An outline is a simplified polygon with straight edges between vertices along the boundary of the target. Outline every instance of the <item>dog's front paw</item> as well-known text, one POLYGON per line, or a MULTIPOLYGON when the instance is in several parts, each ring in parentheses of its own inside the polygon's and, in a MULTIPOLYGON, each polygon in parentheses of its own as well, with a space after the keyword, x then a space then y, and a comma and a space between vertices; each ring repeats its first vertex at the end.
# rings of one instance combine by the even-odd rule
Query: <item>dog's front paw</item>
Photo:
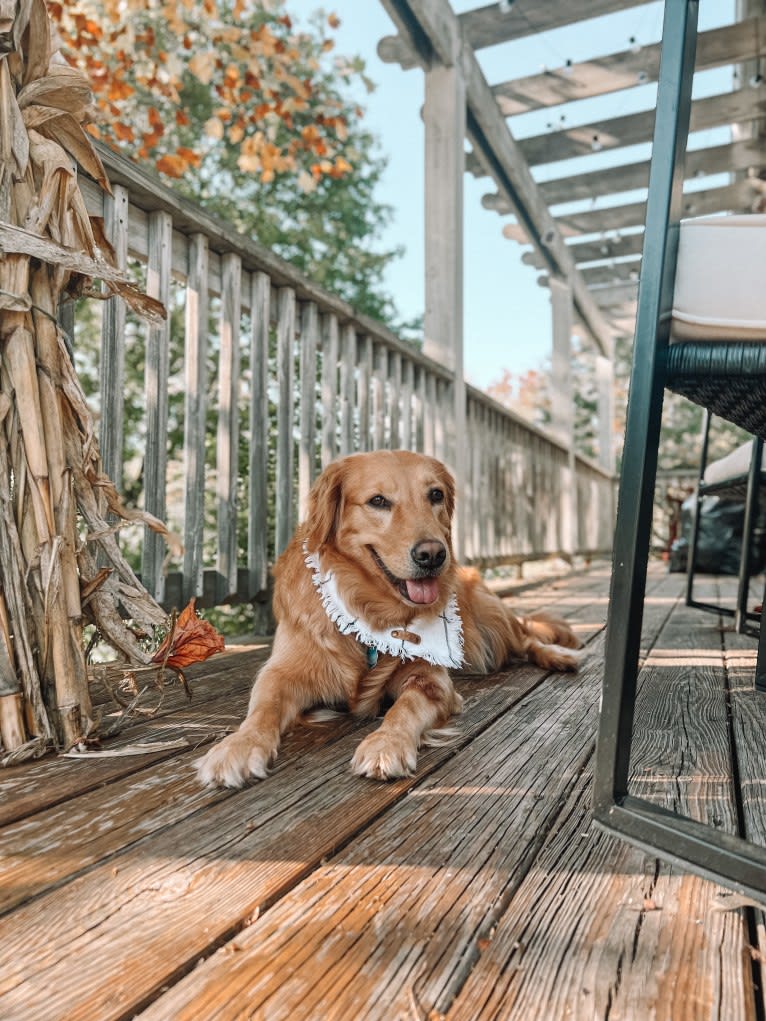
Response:
POLYGON ((195 762, 198 776, 203 785, 237 788, 243 786, 250 778, 265 779, 268 774, 268 767, 275 754, 274 750, 267 749, 250 735, 238 731, 228 736, 195 762))
POLYGON ((410 739, 404 736, 395 734, 382 728, 367 736, 360 744, 351 760, 351 768, 355 774, 375 779, 386 780, 411 775, 415 770, 417 762, 417 750, 410 739))

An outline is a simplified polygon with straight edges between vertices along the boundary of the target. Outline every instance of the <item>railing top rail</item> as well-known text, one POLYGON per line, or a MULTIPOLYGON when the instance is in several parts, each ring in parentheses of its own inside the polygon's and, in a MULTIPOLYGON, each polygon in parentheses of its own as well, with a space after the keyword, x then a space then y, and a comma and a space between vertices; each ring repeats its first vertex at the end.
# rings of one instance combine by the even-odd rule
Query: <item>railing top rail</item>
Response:
POLYGON ((353 322, 361 333, 367 334, 415 362, 434 375, 448 381, 453 380, 453 374, 445 367, 404 342, 382 324, 356 311, 352 305, 320 287, 288 262, 245 235, 238 233, 225 221, 203 210, 191 201, 177 194, 155 174, 140 167, 125 157, 99 143, 98 150, 110 181, 128 188, 132 202, 145 212, 164 211, 171 215, 175 229, 188 236, 201 232, 207 237, 210 249, 217 254, 234 253, 241 257, 243 269, 250 272, 265 272, 276 287, 292 287, 298 300, 316 303, 325 312, 335 313, 340 323, 353 322))
MULTIPOLYGON (((187 236, 205 234, 210 250, 218 255, 233 253, 240 257, 244 271, 266 273, 275 287, 291 287, 299 301, 313 302, 324 312, 336 315, 340 325, 352 322, 361 334, 365 334, 408 359, 436 377, 448 382, 453 382, 454 374, 447 368, 401 340, 384 325, 356 311, 353 306, 319 286, 289 263, 256 241, 235 231, 227 222, 207 212, 169 187, 156 175, 102 144, 96 146, 111 182, 127 188, 132 203, 144 213, 163 211, 171 216, 174 229, 187 236)), ((566 454, 569 448, 562 439, 518 414, 477 388, 467 385, 467 398, 493 411, 566 454)), ((582 454, 576 454, 576 460, 589 469, 611 479, 613 474, 582 454)))
MULTIPOLYGON (((553 446, 558 448, 564 454, 568 453, 568 447, 564 440, 554 433, 550 432, 499 402, 484 391, 479 390, 470 384, 466 384, 468 399, 482 405, 490 410, 498 413, 553 446)), ((575 452, 575 459, 586 467, 609 479, 614 478, 614 474, 595 461, 583 454, 575 452)))

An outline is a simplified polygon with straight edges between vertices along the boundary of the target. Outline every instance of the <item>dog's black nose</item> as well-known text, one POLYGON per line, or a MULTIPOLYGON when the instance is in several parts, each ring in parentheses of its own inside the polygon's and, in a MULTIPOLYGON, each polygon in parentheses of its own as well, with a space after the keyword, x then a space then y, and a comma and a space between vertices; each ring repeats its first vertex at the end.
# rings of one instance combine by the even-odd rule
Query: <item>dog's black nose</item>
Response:
POLYGON ((442 566, 446 558, 447 552, 444 544, 436 540, 423 540, 414 545, 410 552, 411 557, 416 566, 422 569, 429 570, 436 570, 442 566))

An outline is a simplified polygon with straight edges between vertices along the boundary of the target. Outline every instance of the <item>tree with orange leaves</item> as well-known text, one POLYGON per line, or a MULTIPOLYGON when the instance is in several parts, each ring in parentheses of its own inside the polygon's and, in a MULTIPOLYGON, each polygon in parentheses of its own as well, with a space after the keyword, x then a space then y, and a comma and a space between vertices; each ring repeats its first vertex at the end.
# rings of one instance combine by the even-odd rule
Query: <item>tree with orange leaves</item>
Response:
POLYGON ((268 247, 361 311, 400 331, 418 328, 401 322, 391 298, 380 289, 385 266, 400 254, 398 249, 380 249, 380 236, 393 211, 375 197, 385 164, 363 122, 363 112, 347 86, 358 81, 371 90, 362 60, 336 55, 334 33, 340 23, 335 15, 318 12, 305 29, 297 30, 289 14, 290 0, 183 0, 49 0, 66 59, 86 71, 96 96, 93 131, 105 142, 172 179, 176 189, 268 247))
POLYGON ((321 57, 334 46, 326 31, 338 23, 331 14, 319 35, 295 31, 281 0, 235 0, 234 4, 212 0, 68 0, 53 0, 48 7, 59 32, 64 57, 87 74, 94 91, 97 114, 90 131, 108 143, 126 146, 141 160, 174 179, 199 166, 222 141, 236 149, 239 169, 269 183, 279 174, 293 175, 304 190, 310 190, 323 175, 341 176, 352 169, 342 150, 349 131, 343 102, 326 84, 321 57))

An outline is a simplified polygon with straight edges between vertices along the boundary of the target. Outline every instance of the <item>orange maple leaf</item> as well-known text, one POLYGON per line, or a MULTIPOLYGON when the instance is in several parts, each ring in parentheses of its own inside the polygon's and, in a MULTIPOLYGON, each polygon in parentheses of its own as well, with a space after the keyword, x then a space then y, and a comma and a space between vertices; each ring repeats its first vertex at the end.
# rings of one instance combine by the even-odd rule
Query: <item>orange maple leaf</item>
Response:
POLYGON ((210 623, 198 617, 195 610, 196 599, 192 598, 177 619, 175 627, 161 644, 152 658, 152 663, 163 663, 172 669, 181 669, 193 663, 202 661, 224 649, 224 638, 210 623))

